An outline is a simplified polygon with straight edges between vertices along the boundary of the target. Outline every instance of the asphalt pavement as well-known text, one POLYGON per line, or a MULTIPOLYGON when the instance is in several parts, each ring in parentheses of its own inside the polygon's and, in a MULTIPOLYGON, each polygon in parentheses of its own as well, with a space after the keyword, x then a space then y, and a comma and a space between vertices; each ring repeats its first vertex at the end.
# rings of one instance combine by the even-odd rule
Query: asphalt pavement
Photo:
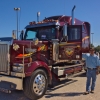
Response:
MULTIPOLYGON (((75 77, 72 77, 68 79, 64 80, 57 84, 54 88, 50 89, 48 88, 47 92, 46 93, 40 100, 100 100, 100 74, 98 75, 97 76, 97 80, 96 84, 95 93, 93 94, 83 95, 84 90, 85 92, 86 82, 86 76, 84 72, 83 74, 81 74, 75 77)), ((31 100, 29 99, 24 95, 23 91, 12 91, 12 93, 10 94, 5 93, 1 92, 0 93, 0 100, 31 100)))

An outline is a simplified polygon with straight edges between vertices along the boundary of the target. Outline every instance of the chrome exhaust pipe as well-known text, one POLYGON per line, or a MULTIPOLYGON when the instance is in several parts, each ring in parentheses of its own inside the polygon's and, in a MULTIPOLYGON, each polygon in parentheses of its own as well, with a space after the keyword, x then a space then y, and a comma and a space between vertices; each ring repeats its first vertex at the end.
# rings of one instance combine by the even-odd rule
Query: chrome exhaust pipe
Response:
POLYGON ((72 10, 72 18, 71 22, 73 23, 70 24, 74 25, 74 11, 76 7, 75 4, 72 10))

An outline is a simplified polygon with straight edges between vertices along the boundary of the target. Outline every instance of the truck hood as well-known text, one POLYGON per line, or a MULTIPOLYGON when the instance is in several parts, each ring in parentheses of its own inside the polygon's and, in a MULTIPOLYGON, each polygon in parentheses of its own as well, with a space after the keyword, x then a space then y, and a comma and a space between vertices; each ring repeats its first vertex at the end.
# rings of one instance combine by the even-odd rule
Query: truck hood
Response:
POLYGON ((39 41, 34 41, 20 40, 14 40, 12 45, 11 48, 10 52, 11 56, 11 62, 15 62, 19 60, 20 62, 20 60, 23 56, 23 52, 24 50, 24 54, 25 58, 31 57, 29 56, 35 53, 41 49, 42 47, 42 50, 44 46, 48 44, 48 43, 46 40, 45 42, 39 41))

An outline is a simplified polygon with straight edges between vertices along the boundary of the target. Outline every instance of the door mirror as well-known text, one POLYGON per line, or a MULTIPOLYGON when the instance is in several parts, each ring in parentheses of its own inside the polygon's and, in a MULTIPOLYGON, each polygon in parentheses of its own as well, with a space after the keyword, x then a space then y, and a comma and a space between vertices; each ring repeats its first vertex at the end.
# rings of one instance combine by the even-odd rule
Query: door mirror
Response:
POLYGON ((66 23, 63 27, 63 37, 62 37, 60 42, 67 42, 68 41, 67 30, 67 25, 66 23))
POLYGON ((14 29, 12 32, 12 38, 15 39, 16 39, 16 34, 14 29))
POLYGON ((20 39, 23 40, 24 38, 24 31, 22 30, 20 34, 20 39))
POLYGON ((66 23, 63 27, 63 36, 67 36, 67 26, 66 23))

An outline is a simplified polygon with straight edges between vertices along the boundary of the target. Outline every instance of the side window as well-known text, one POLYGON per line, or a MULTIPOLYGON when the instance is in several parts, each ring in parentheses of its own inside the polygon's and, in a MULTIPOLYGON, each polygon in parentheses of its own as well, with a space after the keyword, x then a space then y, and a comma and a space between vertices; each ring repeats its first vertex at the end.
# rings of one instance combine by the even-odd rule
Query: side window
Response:
POLYGON ((68 34, 68 40, 79 40, 81 38, 80 35, 80 29, 78 28, 70 28, 68 34))

